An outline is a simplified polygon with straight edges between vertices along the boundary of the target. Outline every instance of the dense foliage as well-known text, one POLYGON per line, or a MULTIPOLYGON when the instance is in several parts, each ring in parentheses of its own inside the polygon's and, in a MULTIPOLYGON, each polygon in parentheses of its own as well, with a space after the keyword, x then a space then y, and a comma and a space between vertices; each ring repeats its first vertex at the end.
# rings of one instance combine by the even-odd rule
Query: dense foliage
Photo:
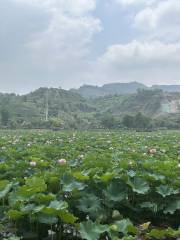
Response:
POLYGON ((173 129, 180 128, 180 93, 174 93, 170 94, 164 93, 160 90, 138 90, 138 93, 127 95, 111 95, 94 99, 86 99, 75 93, 61 89, 51 88, 41 88, 27 95, 20 96, 13 94, 0 94, 0 128, 10 128, 15 129, 24 128, 28 129, 33 128, 60 129, 81 129, 122 128, 128 127, 128 124, 124 123, 123 117, 127 115, 134 117, 137 113, 141 113, 145 121, 140 121, 144 124, 141 125, 135 121, 130 125, 130 128, 139 129, 149 129, 163 127, 173 129), (147 121, 147 125, 143 123, 147 121))
POLYGON ((63 132, 25 131, 2 131, 0 137, 0 239, 7 239, 15 240, 20 238, 32 240, 51 239, 64 240, 71 239, 102 240, 109 239, 116 240, 120 239, 127 240, 139 239, 143 240, 166 239, 177 239, 180 234, 179 224, 180 212, 180 132, 159 132, 147 133, 125 132, 63 132))

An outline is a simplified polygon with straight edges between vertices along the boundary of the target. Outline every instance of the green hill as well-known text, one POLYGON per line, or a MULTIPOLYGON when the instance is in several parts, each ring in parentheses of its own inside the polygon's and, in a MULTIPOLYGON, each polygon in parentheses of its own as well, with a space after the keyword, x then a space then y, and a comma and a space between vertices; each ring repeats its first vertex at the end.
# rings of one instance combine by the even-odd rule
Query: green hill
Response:
POLYGON ((71 124, 68 122, 73 121, 73 118, 81 114, 90 113, 95 111, 94 107, 90 106, 86 99, 75 93, 61 89, 51 88, 49 89, 45 88, 41 88, 37 90, 26 95, 21 96, 13 94, 0 94, 0 110, 2 111, 6 110, 8 112, 10 121, 12 125, 22 126, 26 125, 27 127, 33 125, 33 123, 36 128, 42 125, 49 126, 49 121, 53 121, 55 125, 64 124, 71 124))
POLYGON ((0 94, 0 107, 1 127, 22 128, 47 128, 70 129, 84 129, 101 128, 104 124, 108 122, 107 126, 119 126, 120 123, 125 115, 134 115, 140 112, 149 118, 165 120, 165 126, 169 119, 177 125, 176 121, 179 121, 180 109, 180 93, 168 93, 158 89, 153 90, 145 89, 140 89, 135 93, 109 95, 87 99, 74 92, 55 88, 41 88, 26 95, 4 94, 0 94))
POLYGON ((123 95, 107 96, 99 98, 92 100, 92 102, 99 110, 100 111, 107 112, 111 113, 115 115, 134 114, 138 112, 142 112, 144 114, 148 116, 152 116, 156 117, 157 116, 171 114, 175 114, 180 113, 180 93, 166 93, 161 90, 148 90, 142 89, 144 90, 138 90, 138 92, 130 95, 123 95))

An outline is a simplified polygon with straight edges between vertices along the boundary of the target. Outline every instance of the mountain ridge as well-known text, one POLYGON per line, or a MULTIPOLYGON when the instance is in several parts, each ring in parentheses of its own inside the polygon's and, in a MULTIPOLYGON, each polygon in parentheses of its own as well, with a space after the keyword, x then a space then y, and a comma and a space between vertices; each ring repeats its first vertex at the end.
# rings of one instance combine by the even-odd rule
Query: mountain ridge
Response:
POLYGON ((120 83, 116 82, 118 83, 111 83, 105 84, 101 86, 85 85, 82 86, 76 89, 70 89, 70 91, 77 93, 86 98, 96 98, 105 96, 110 95, 123 95, 135 93, 139 90, 137 89, 150 89, 148 90, 159 89, 168 92, 180 92, 180 85, 153 85, 150 87, 149 87, 144 84, 137 82, 120 83))

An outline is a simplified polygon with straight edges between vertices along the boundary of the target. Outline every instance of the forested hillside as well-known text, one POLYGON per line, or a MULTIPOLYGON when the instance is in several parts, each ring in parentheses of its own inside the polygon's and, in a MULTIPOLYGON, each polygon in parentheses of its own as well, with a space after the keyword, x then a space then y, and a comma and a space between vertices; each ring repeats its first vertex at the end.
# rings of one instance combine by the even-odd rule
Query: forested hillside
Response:
POLYGON ((94 112, 95 108, 89 105, 87 101, 79 95, 65 90, 52 88, 49 89, 45 88, 41 88, 37 90, 26 95, 20 96, 13 94, 1 94, 0 97, 1 121, 2 125, 10 125, 14 127, 18 126, 27 127, 32 127, 30 126, 39 127, 43 126, 46 127, 50 127, 51 125, 58 126, 65 126, 63 127, 71 126, 71 123, 75 117, 81 113, 94 112))
MULTIPOLYGON (((26 95, 4 94, 0 94, 1 127, 6 128, 42 128, 65 129, 83 129, 106 128, 119 128, 128 127, 137 128, 137 122, 143 122, 142 127, 144 128, 161 127, 176 128, 180 127, 180 93, 168 93, 158 89, 153 90, 145 89, 141 89, 137 90, 137 93, 116 95, 113 94, 96 98, 87 99, 74 92, 55 88, 41 88, 26 95), (130 123, 127 125, 125 121, 127 117, 131 118, 130 123), (131 119, 137 115, 137 119, 131 119)), ((138 128, 142 126, 139 124, 138 128)))
POLYGON ((115 115, 128 114, 134 114, 138 112, 141 112, 148 116, 152 116, 156 117, 162 115, 168 114, 178 113, 180 109, 179 103, 180 97, 180 93, 166 93, 160 90, 156 89, 157 90, 138 90, 138 92, 134 94, 126 95, 117 95, 107 96, 95 99, 94 98, 91 102, 100 110, 98 111, 106 111, 111 113, 115 115), (173 106, 174 103, 174 108, 173 106))

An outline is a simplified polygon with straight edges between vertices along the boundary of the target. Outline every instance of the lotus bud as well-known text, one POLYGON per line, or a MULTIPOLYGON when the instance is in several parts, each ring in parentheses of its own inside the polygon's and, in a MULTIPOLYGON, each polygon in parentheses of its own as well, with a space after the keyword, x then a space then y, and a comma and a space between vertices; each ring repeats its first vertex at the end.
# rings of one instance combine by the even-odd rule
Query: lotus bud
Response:
POLYGON ((30 166, 33 167, 34 167, 38 164, 36 162, 32 161, 31 163, 30 161, 30 166))
POLYGON ((149 149, 148 153, 149 151, 149 154, 156 154, 157 150, 154 148, 150 149, 149 149))
POLYGON ((65 166, 67 162, 66 159, 60 159, 57 161, 59 165, 63 166, 64 164, 65 166))

